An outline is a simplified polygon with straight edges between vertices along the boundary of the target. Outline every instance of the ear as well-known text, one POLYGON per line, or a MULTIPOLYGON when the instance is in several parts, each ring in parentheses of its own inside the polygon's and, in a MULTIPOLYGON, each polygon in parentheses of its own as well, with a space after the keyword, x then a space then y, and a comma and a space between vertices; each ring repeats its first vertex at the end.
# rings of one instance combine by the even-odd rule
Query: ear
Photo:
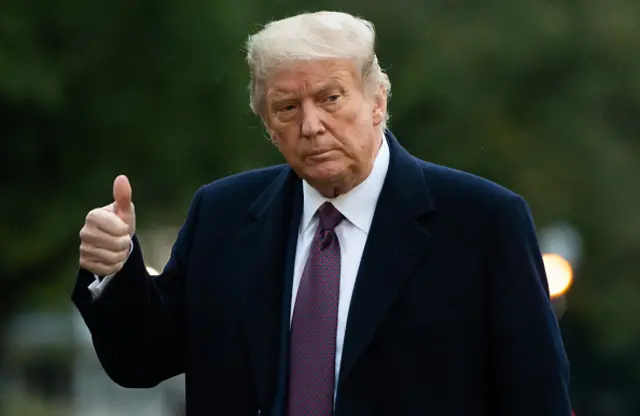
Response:
POLYGON ((372 118, 374 126, 379 126, 385 119, 387 108, 387 93, 386 89, 381 84, 374 96, 374 101, 372 111, 373 111, 372 118))

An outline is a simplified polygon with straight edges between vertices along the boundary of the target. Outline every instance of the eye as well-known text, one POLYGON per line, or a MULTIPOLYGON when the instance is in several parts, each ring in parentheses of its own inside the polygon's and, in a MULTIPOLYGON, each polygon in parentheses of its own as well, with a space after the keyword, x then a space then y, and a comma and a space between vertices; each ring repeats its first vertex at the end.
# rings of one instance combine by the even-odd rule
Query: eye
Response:
POLYGON ((331 103, 337 101, 340 97, 340 95, 338 94, 331 94, 326 97, 324 101, 327 102, 331 103))
POLYGON ((279 111, 282 112, 287 112, 295 110, 298 107, 294 104, 288 104, 279 108, 279 111))
POLYGON ((293 120, 298 112, 299 105, 296 103, 284 103, 275 107, 274 117, 283 122, 287 122, 293 120))

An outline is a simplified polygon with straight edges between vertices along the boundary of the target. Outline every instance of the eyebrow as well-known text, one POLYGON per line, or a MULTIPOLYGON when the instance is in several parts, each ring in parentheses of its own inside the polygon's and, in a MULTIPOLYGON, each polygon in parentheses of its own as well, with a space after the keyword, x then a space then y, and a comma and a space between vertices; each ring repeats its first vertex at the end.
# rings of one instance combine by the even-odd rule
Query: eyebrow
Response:
MULTIPOLYGON (((338 89, 342 90, 344 88, 340 85, 342 79, 334 76, 326 79, 312 87, 312 95, 316 95, 334 89, 338 89)), ((283 100, 287 100, 289 96, 295 95, 298 92, 285 88, 272 87, 271 92, 274 97, 273 99, 283 100)))
POLYGON ((316 88, 315 93, 324 92, 328 90, 337 89, 342 89, 344 88, 340 85, 341 83, 341 78, 335 77, 330 77, 318 85, 320 86, 316 88))

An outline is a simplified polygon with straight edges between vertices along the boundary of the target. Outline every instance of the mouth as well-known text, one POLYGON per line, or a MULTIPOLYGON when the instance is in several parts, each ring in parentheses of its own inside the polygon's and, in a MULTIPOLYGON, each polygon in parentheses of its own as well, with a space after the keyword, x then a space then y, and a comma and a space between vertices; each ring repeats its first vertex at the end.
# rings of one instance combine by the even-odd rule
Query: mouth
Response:
POLYGON ((306 158, 315 159, 322 159, 327 157, 334 153, 338 152, 337 151, 333 149, 329 149, 329 150, 320 151, 316 151, 308 154, 306 158))

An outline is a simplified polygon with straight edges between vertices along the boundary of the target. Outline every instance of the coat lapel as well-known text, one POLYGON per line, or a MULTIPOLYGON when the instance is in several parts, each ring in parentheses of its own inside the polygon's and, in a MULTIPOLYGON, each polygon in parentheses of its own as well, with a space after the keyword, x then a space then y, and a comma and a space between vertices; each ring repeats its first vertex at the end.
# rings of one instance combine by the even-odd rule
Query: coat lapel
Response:
POLYGON ((388 312, 406 279, 426 252, 430 239, 429 232, 417 221, 433 209, 433 203, 421 168, 410 154, 404 150, 390 132, 386 132, 390 151, 390 162, 388 171, 378 203, 361 262, 349 310, 339 381, 340 386, 354 366, 388 312))
POLYGON ((240 248, 241 252, 236 262, 237 275, 243 283, 242 292, 242 315, 250 358, 253 370, 257 393, 262 407, 271 406, 275 393, 281 342, 281 327, 284 317, 282 312, 286 289, 285 278, 287 250, 287 242, 291 223, 294 219, 292 213, 300 181, 288 167, 281 173, 254 203, 248 213, 247 224, 238 234, 234 247, 240 248))

